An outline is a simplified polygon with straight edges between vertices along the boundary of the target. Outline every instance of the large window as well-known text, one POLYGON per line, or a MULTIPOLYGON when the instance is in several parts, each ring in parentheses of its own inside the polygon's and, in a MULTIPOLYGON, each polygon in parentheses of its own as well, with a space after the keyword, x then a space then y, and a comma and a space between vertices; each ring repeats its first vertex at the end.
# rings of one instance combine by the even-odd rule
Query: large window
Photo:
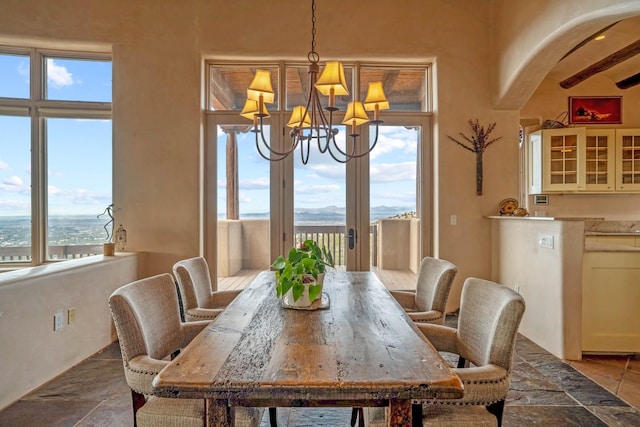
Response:
POLYGON ((112 74, 111 57, 107 55, 4 47, 0 46, 0 268, 24 265, 35 265, 49 261, 69 259, 102 253, 102 244, 108 240, 104 227, 108 219, 101 215, 112 202, 112 128, 111 124, 112 74))

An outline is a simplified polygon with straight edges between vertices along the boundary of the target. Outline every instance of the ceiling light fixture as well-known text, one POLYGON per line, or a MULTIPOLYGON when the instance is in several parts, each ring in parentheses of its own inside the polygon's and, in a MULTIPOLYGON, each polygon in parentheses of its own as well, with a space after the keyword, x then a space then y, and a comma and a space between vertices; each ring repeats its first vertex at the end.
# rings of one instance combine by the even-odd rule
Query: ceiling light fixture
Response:
POLYGON ((342 124, 351 126, 351 131, 348 135, 352 137, 353 143, 351 149, 342 149, 335 140, 338 131, 333 122, 333 113, 339 110, 335 105, 335 96, 349 95, 345 77, 343 63, 336 61, 328 61, 318 79, 320 55, 316 52, 315 32, 315 0, 311 0, 312 32, 311 50, 308 54, 310 86, 306 104, 294 107, 291 117, 287 124, 291 129, 290 133, 291 141, 289 148, 283 151, 275 150, 264 137, 263 120, 270 116, 264 104, 273 102, 275 97, 271 82, 270 72, 266 70, 257 70, 247 92, 247 100, 240 115, 254 121, 252 132, 256 133, 256 147, 262 157, 271 161, 280 161, 287 157, 299 146, 303 165, 308 163, 311 143, 316 142, 320 153, 329 153, 336 162, 345 163, 354 158, 362 157, 370 153, 378 142, 378 127, 383 121, 379 119, 380 110, 389 109, 389 103, 385 95, 381 82, 371 82, 364 103, 360 101, 349 102, 342 124), (375 125, 375 140, 365 151, 357 150, 358 127, 370 121, 366 111, 374 111, 371 123, 375 125), (328 106, 323 108, 318 94, 329 97, 328 106), (328 112, 328 120, 324 111, 328 112), (263 152, 264 147, 268 152, 263 152))

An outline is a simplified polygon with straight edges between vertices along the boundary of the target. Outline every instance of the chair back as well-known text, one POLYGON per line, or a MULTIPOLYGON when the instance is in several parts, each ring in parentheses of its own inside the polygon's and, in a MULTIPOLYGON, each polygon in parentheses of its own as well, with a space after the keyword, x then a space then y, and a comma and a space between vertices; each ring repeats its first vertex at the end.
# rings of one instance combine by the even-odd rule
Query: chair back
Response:
POLYGON ((125 364, 136 356, 147 355, 151 358, 160 360, 169 356, 182 345, 180 311, 174 280, 170 274, 166 273, 133 282, 120 288, 113 292, 109 299, 109 304, 120 344, 123 360, 125 364))
POLYGON ((211 280, 208 265, 206 259, 202 257, 196 257, 179 261, 173 266, 173 272, 176 278, 181 295, 184 311, 196 308, 210 308, 210 303, 212 295, 212 291, 211 280))
POLYGON ((455 277, 457 273, 457 267, 448 261, 431 257, 425 257, 421 262, 417 280, 415 299, 416 311, 422 312, 426 311, 435 310, 445 314, 448 297, 455 277))
POLYGON ((510 372, 512 359, 518 328, 525 309, 525 304, 521 295, 507 287, 491 281, 475 278, 467 278, 463 284, 457 330, 459 350, 459 355, 477 366, 484 366, 490 364, 494 364, 503 368, 510 372))

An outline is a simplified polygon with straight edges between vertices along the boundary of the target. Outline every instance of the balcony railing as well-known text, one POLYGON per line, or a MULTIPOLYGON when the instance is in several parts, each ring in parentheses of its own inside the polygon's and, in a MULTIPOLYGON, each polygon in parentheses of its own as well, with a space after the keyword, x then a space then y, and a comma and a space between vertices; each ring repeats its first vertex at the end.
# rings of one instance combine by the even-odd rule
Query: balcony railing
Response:
MULTIPOLYGON (((49 260, 66 260, 98 255, 103 253, 103 244, 97 245, 57 245, 49 246, 49 260)), ((28 246, 21 246, 19 247, 0 247, 0 262, 27 262, 31 260, 31 248, 28 246)))
MULTIPOLYGON (((294 227, 296 245, 297 244, 309 239, 315 240, 320 247, 325 246, 333 255, 335 265, 346 265, 346 246, 345 225, 302 225, 294 227)), ((373 224, 370 228, 371 262, 375 267, 377 258, 377 227, 373 224)))

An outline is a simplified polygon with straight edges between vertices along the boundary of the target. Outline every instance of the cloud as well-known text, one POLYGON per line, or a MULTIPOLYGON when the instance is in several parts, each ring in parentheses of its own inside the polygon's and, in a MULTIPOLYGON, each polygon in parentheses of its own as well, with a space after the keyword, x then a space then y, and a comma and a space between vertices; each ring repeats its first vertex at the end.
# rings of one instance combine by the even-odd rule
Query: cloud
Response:
POLYGON ((391 163, 373 164, 370 168, 370 182, 375 183, 405 181, 409 180, 414 181, 416 180, 416 162, 402 162, 400 163, 391 163))
POLYGON ((270 185, 269 178, 263 177, 258 178, 250 179, 240 181, 239 184, 240 189, 245 190, 254 190, 269 189, 270 185))
POLYGON ((341 188, 340 185, 331 184, 319 185, 305 185, 298 181, 297 181, 295 185, 295 190, 296 194, 315 194, 317 195, 325 193, 334 193, 340 191, 341 188))
POLYGON ((400 132, 397 136, 380 134, 378 142, 376 146, 371 153, 370 156, 372 160, 389 153, 399 151, 406 154, 417 153, 417 145, 415 142, 415 136, 411 138, 400 132))
POLYGON ((14 175, 8 178, 4 179, 0 185, 0 190, 11 192, 17 192, 28 193, 30 192, 29 185, 25 185, 23 181, 20 177, 14 175))
POLYGON ((4 162, 1 159, 0 161, 0 170, 8 170, 9 168, 9 167, 8 163, 4 162))
POLYGON ((73 85, 74 83, 73 75, 64 66, 60 66, 55 63, 53 59, 49 58, 47 60, 47 73, 48 81, 56 88, 60 88, 73 85))

